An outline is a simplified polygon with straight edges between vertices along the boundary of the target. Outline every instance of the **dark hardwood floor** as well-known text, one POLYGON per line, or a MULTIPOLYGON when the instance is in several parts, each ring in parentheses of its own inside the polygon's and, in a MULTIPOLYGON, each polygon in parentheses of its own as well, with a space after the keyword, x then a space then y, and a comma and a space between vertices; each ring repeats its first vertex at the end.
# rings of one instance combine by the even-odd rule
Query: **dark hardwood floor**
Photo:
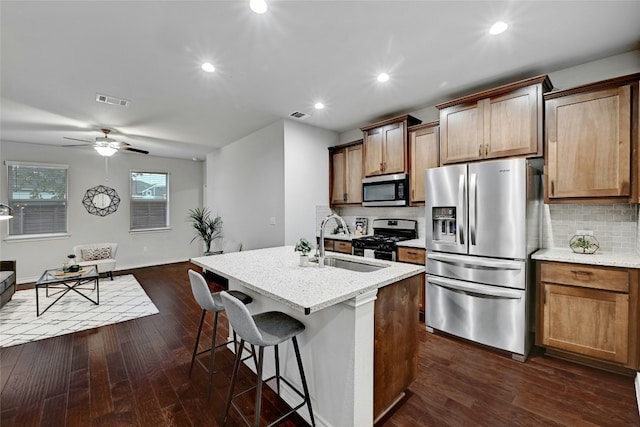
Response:
MULTIPOLYGON (((226 350, 217 354, 216 360, 219 370, 214 376, 212 398, 207 401, 207 376, 199 366, 194 367, 192 378, 188 377, 189 362, 201 311, 193 299, 187 276, 188 262, 121 272, 134 274, 158 308, 159 314, 117 324, 17 346, 0 349, 0 426, 221 426, 233 356, 226 350)), ((633 379, 545 356, 538 350, 524 363, 517 362, 502 354, 446 336, 426 333, 422 323, 420 331, 419 375, 399 407, 379 422, 377 427, 436 426, 640 426, 633 379)), ((263 416, 265 422, 273 419, 286 408, 273 393, 267 392, 263 416)), ((244 368, 239 382, 245 387, 253 380, 251 372, 244 368)), ((300 418, 292 418, 282 425, 287 426, 306 425, 300 418)), ((228 426, 242 425, 239 417, 233 411, 228 426)), ((250 394, 242 405, 249 414, 253 405, 250 394)), ((218 332, 221 339, 227 335, 226 320, 218 332)), ((207 329, 211 330, 211 317, 207 316, 207 329)), ((211 340, 205 333, 204 342, 211 340)))

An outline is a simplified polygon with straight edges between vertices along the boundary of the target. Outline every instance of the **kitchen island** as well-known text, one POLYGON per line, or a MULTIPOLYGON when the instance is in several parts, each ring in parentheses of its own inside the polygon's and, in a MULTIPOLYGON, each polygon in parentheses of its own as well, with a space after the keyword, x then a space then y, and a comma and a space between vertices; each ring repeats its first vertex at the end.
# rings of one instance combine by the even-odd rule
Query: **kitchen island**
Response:
MULTIPOLYGON (((298 265, 299 256, 290 246, 194 258, 190 260, 196 265, 229 279, 229 289, 241 290, 255 299, 248 307, 252 313, 274 310, 282 311, 305 323, 306 330, 298 337, 317 424, 327 426, 369 426, 398 401, 417 373, 418 296, 421 276, 424 272, 424 266, 369 259, 342 254, 329 254, 333 257, 384 267, 375 271, 361 272, 332 267, 319 268, 314 262, 304 268, 298 265)), ((280 357, 283 375, 295 385, 301 386, 292 347, 283 344, 280 357)), ((271 350, 264 355, 272 358, 265 362, 263 376, 267 378, 273 374, 274 367, 271 350)), ((290 390, 283 388, 281 395, 291 405, 300 399, 290 390)), ((308 420, 306 409, 299 409, 300 414, 308 420)), ((248 366, 255 371, 252 362, 248 360, 248 366)))

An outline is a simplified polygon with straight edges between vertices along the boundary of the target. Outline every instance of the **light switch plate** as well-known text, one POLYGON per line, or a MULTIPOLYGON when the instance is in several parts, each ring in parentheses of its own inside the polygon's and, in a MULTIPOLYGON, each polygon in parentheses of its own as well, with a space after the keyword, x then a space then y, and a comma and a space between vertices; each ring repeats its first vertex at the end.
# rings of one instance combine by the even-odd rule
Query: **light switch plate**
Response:
POLYGON ((269 221, 270 225, 276 225, 276 217, 270 217, 270 220, 269 221))

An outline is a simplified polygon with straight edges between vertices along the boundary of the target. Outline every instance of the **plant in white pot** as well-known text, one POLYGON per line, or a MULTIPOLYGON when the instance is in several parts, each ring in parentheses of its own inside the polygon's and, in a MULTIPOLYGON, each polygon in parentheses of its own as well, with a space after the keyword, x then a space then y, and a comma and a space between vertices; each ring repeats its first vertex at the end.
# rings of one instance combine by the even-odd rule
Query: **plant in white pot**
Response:
POLYGON ((309 261, 309 255, 308 257, 309 252, 313 249, 313 245, 305 238, 300 238, 296 244, 294 250, 300 253, 300 266, 304 266, 308 265, 309 261))
POLYGON ((189 210, 188 220, 189 218, 196 233, 191 242, 197 239, 201 239, 205 244, 205 250, 204 255, 208 255, 211 254, 210 250, 212 241, 222 236, 222 226, 223 222, 220 216, 212 217, 211 213, 207 207, 202 208, 197 208, 189 210))

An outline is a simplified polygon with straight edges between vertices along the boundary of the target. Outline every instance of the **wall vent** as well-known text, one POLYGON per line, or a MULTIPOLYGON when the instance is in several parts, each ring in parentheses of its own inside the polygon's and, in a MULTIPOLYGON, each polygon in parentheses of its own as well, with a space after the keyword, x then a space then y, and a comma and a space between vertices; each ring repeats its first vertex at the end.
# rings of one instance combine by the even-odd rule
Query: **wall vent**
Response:
POLYGON ((302 120, 307 119, 311 115, 301 112, 296 111, 292 113, 289 116, 298 120, 302 120))
POLYGON ((130 102, 129 100, 118 98, 112 96, 101 94, 96 94, 96 101, 99 102, 125 107, 129 106, 130 102))

